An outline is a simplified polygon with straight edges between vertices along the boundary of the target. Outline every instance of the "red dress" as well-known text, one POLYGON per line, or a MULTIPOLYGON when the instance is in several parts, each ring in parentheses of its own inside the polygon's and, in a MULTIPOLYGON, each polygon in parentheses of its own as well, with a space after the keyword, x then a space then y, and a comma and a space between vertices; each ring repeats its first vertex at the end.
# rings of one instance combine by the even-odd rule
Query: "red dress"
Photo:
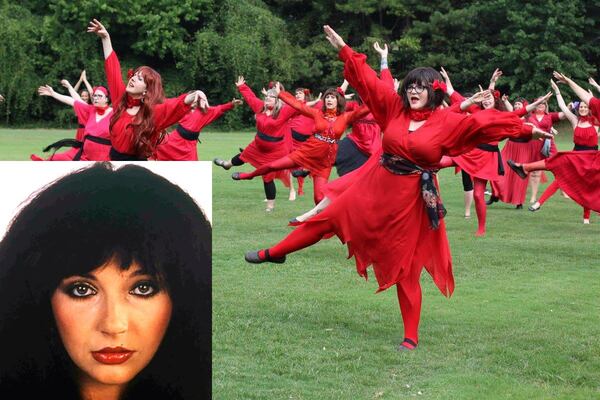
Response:
MULTIPOLYGON (((285 106, 281 108, 279 113, 276 119, 263 113, 264 103, 256 97, 251 88, 244 84, 237 87, 245 101, 255 113, 257 134, 252 142, 247 145, 240 155, 240 159, 245 162, 250 163, 253 167, 258 168, 264 165, 284 157, 288 154, 291 147, 288 123, 289 119, 297 114, 295 109, 285 106)), ((286 187, 290 187, 290 174, 289 170, 282 170, 269 173, 262 176, 263 182, 269 182, 275 179, 280 179, 286 187)))
MULTIPOLYGON (((153 113, 153 120, 155 128, 151 139, 153 143, 157 143, 161 132, 178 121, 192 108, 184 103, 187 94, 183 94, 178 97, 166 99, 163 103, 154 105, 152 109, 153 113)), ((136 154, 135 143, 135 133, 132 125, 135 117, 131 115, 124 110, 117 121, 113 124, 110 134, 113 149, 125 157, 133 159, 145 159, 146 155, 140 154, 136 154)), ((125 94, 125 85, 122 78, 121 70, 119 61, 114 50, 105 61, 105 70, 112 104, 116 108, 125 94)))
MULTIPOLYGON (((538 119, 535 113, 532 113, 525 121, 531 123, 535 126, 546 132, 550 132, 552 127, 554 123, 560 121, 559 114, 558 112, 545 113, 541 120, 538 119)), ((544 141, 542 140, 536 140, 528 143, 530 152, 529 162, 539 161, 545 158, 541 153, 541 151, 544 141)), ((551 140, 551 144, 550 155, 555 154, 557 151, 554 141, 555 140, 551 140)))
POLYGON ((318 176, 328 179, 337 154, 337 142, 351 123, 368 114, 369 110, 363 106, 351 112, 345 112, 333 119, 327 119, 321 110, 309 107, 295 99, 295 97, 289 93, 285 92, 281 92, 279 96, 286 103, 304 115, 309 116, 315 121, 315 130, 316 134, 307 139, 305 143, 293 152, 289 154, 289 158, 302 168, 308 170, 314 176, 318 176))
MULTIPOLYGON (((324 210, 305 222, 309 224, 328 223, 342 242, 348 245, 350 256, 355 255, 358 274, 367 277, 367 266, 372 265, 381 291, 419 273, 424 265, 440 291, 449 296, 454 288, 451 257, 443 220, 437 230, 431 230, 421 191, 421 178, 420 174, 397 175, 390 172, 377 162, 370 161, 354 174, 356 180, 324 210)), ((525 126, 516 115, 492 110, 486 110, 470 116, 447 109, 438 109, 433 112, 424 125, 412 133, 407 132, 410 122, 409 113, 405 111, 401 97, 391 88, 380 80, 366 62, 366 57, 345 46, 340 52, 340 57, 345 63, 344 76, 358 92, 385 133, 383 139, 383 152, 398 155, 424 168, 435 168, 443 155, 456 156, 472 149, 478 144, 498 140, 505 137, 531 137, 531 126, 525 126)))
POLYGON ((74 109, 79 118, 86 121, 84 135, 82 139, 82 148, 79 156, 79 160, 84 161, 106 161, 110 160, 109 153, 111 145, 109 131, 109 126, 113 111, 107 112, 98 119, 95 106, 79 101, 75 101, 74 105, 74 109))
POLYGON ((227 111, 233 109, 233 103, 229 102, 215 107, 209 107, 207 111, 203 112, 198 109, 192 109, 180 120, 175 130, 166 135, 162 142, 156 147, 156 160, 163 161, 198 161, 198 155, 196 146, 200 132, 205 127, 221 116, 227 111))
MULTIPOLYGON (((314 133, 315 123, 313 118, 302 114, 298 114, 288 120, 288 125, 292 140, 290 142, 292 145, 290 151, 295 150, 305 143, 308 138, 314 133)), ((317 105, 312 107, 317 108, 318 102, 317 105)))

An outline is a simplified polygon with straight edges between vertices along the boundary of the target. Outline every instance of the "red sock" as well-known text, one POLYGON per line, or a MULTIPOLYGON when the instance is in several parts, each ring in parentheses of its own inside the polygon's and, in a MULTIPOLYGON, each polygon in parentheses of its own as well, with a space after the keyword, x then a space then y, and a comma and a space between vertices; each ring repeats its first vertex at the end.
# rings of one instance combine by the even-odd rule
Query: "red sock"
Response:
POLYGON ((315 205, 319 203, 324 197, 324 188, 327 183, 327 179, 319 176, 315 176, 313 177, 314 189, 314 194, 313 199, 315 203, 315 205))
POLYGON ((282 257, 290 253, 307 247, 321 240, 323 236, 332 231, 329 221, 320 221, 315 223, 303 224, 295 229, 279 243, 269 249, 270 256, 274 258, 282 257))
POLYGON ((304 181, 304 177, 299 177, 297 178, 298 184, 298 195, 303 195, 304 193, 303 189, 304 181))
POLYGON ((588 209, 584 208, 583 211, 583 218, 586 219, 590 219, 591 215, 591 209, 588 209))
POLYGON ((541 207, 548 199, 554 195, 559 188, 558 184, 555 179, 545 190, 541 196, 538 201, 541 207))
POLYGON ((484 194, 487 181, 479 178, 473 177, 474 190, 473 194, 476 212, 477 217, 478 221, 478 229, 475 236, 481 236, 485 235, 486 229, 486 215, 487 211, 484 194))

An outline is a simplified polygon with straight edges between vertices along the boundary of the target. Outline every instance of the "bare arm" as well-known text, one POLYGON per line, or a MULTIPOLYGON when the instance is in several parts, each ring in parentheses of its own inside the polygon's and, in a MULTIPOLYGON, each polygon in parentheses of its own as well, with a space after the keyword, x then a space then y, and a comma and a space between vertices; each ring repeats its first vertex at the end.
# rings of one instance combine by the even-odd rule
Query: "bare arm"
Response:
POLYGON ((506 110, 510 112, 514 111, 513 105, 511 104, 507 95, 506 94, 502 96, 502 101, 506 110))
POLYGON ((453 87, 448 74, 446 70, 442 67, 441 68, 440 73, 444 79, 445 83, 447 87, 447 94, 448 96, 452 96, 452 95, 455 91, 453 87))
POLYGON ((558 87, 555 82, 551 79, 551 86, 555 93, 558 104, 564 115, 569 121, 574 129, 577 126, 578 120, 577 116, 569 110, 564 100, 558 87))
POLYGON ((534 110, 540 104, 545 102, 552 96, 552 92, 548 92, 546 95, 541 97, 535 101, 530 104, 528 104, 525 108, 528 113, 534 110))
MULTIPOLYGON (((68 91, 71 97, 75 100, 82 101, 81 97, 80 96, 77 92, 66 79, 62 79, 61 82, 62 86, 66 88, 68 91)), ((91 93, 90 91, 90 95, 91 97, 91 93)))
POLYGON ((588 105, 593 96, 587 91, 573 81, 569 78, 562 74, 554 70, 554 78, 558 80, 561 83, 566 83, 577 96, 588 105))
POLYGON ((589 83, 598 91, 600 91, 600 86, 591 76, 588 80, 589 83))
POLYGON ((80 75, 80 77, 75 86, 74 85, 74 90, 77 91, 78 91, 81 84, 83 82, 83 78, 85 74, 85 70, 83 70, 80 75))
POLYGON ((103 51, 105 60, 107 59, 113 50, 112 45, 109 34, 104 26, 97 19, 93 19, 89 24, 88 29, 87 27, 87 32, 94 33, 100 37, 102 41, 103 51))
POLYGON ((38 94, 41 96, 48 96, 53 98, 61 102, 70 106, 73 106, 75 101, 72 97, 59 94, 54 91, 53 88, 48 85, 46 85, 38 88, 38 94))
POLYGON ((503 74, 502 71, 497 68, 496 68, 490 80, 490 82, 488 88, 492 92, 495 88, 496 83, 499 77, 503 74))
POLYGON ((83 70, 82 75, 83 79, 83 83, 84 83, 90 95, 90 98, 93 94, 93 88, 92 86, 87 79, 87 75, 85 70, 83 70))

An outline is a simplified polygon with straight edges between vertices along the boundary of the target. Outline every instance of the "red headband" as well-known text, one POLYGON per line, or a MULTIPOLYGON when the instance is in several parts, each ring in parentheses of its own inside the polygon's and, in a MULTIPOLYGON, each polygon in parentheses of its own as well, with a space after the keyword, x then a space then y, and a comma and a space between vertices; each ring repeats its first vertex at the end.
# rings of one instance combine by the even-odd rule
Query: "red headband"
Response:
POLYGON ((432 87, 434 91, 436 90, 440 90, 444 92, 445 93, 447 93, 447 86, 445 82, 442 82, 436 79, 436 80, 433 81, 432 87))
POLYGON ((93 94, 94 94, 96 90, 99 90, 104 93, 104 95, 108 97, 108 91, 105 87, 101 86, 95 86, 97 87, 93 87, 92 95, 93 94))
POLYGON ((128 69, 127 74, 127 78, 128 80, 131 79, 131 78, 134 74, 134 70, 132 69, 128 69))

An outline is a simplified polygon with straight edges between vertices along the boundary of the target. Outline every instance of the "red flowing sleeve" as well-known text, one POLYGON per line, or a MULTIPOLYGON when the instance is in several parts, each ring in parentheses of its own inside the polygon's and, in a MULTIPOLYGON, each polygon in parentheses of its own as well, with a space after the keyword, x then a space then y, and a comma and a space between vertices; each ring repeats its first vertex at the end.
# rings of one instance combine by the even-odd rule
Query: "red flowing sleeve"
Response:
POLYGON ((466 111, 460 110, 460 105, 465 99, 466 101, 465 97, 455 90, 451 96, 450 97, 450 101, 453 106, 457 103, 458 107, 454 107, 451 109, 461 112, 467 112, 471 114, 478 113, 476 112, 482 111, 480 107, 474 104, 468 107, 466 111))
MULTIPOLYGON (((469 150, 478 144, 494 142, 502 140, 506 138, 524 138, 531 139, 533 127, 524 123, 515 113, 503 112, 493 109, 488 109, 466 116, 450 112, 446 116, 450 119, 461 118, 456 125, 456 128, 450 130, 451 134, 445 135, 441 138, 444 153, 453 156, 458 156, 466 150, 469 150)), ((448 121, 449 125, 453 125, 457 122, 448 121)))
POLYGON ((75 100, 73 105, 74 111, 77 117, 79 123, 85 125, 87 122, 91 113, 96 111, 93 105, 82 102, 84 101, 75 100))
POLYGON ((115 52, 114 53, 114 49, 109 56, 109 57, 105 59, 105 72, 109 89, 112 104, 116 106, 120 102, 121 98, 125 92, 125 85, 121 74, 121 70, 120 63, 115 52))
POLYGON ((358 102, 356 101, 347 101, 346 104, 345 111, 350 112, 357 110, 360 106, 358 102))
MULTIPOLYGON (((320 115, 320 111, 316 108, 305 106, 307 105, 299 101, 291 94, 285 91, 281 91, 279 95, 280 99, 290 106, 290 108, 297 111, 303 115, 316 119, 320 115)), ((284 109, 282 109, 279 116, 281 119, 284 109)), ((286 118, 286 119, 290 119, 291 115, 286 118)))
POLYGON ((592 97, 589 102, 589 107, 593 115, 600 119, 600 99, 596 98, 597 97, 592 97))
POLYGON ((518 117, 522 117, 526 115, 527 113, 526 107, 523 107, 517 110, 512 111, 512 113, 518 116, 518 117))
POLYGON ((340 50, 339 57, 345 63, 344 72, 344 76, 348 81, 352 87, 356 89, 364 102, 372 112, 375 119, 384 131, 387 126, 389 121, 399 115, 403 109, 403 105, 401 97, 391 88, 386 83, 379 79, 376 72, 366 63, 367 57, 362 54, 354 52, 350 47, 346 45, 340 50))
POLYGON ((369 114, 370 112, 369 108, 364 105, 359 107, 350 113, 347 120, 349 125, 351 124, 355 121, 369 114))
POLYGON ((255 114, 259 114, 264 108, 264 102, 258 99, 250 87, 245 84, 241 84, 243 85, 238 86, 238 89, 245 101, 253 111, 255 114))
POLYGON ((550 112, 549 115, 551 119, 552 123, 554 123, 560 121, 560 114, 557 112, 550 112))
POLYGON ((185 124, 181 123, 184 128, 194 132, 198 132, 221 116, 227 111, 233 109, 233 103, 229 102, 224 104, 212 107, 209 107, 206 113, 204 113, 199 110, 194 113, 198 117, 187 120, 185 124))
POLYGON ((190 111, 191 106, 184 103, 184 101, 188 94, 183 94, 178 97, 166 99, 164 103, 155 105, 153 111, 154 123, 157 129, 158 130, 162 130, 176 123, 190 111))
POLYGON ((386 68, 380 71, 380 79, 385 83, 391 88, 394 89, 394 80, 389 68, 386 68))

